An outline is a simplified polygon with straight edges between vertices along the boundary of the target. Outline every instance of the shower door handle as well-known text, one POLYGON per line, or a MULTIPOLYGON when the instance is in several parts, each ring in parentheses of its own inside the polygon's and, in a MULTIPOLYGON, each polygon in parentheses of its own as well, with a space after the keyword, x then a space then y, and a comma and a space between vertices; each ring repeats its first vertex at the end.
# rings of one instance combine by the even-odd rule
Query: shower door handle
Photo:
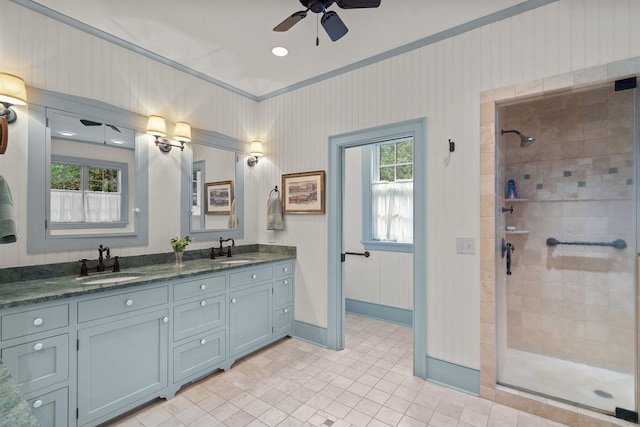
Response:
POLYGON ((512 274, 511 269, 511 255, 515 248, 511 243, 506 243, 504 239, 502 239, 502 243, 501 247, 502 257, 504 258, 506 254, 506 272, 507 276, 512 274))

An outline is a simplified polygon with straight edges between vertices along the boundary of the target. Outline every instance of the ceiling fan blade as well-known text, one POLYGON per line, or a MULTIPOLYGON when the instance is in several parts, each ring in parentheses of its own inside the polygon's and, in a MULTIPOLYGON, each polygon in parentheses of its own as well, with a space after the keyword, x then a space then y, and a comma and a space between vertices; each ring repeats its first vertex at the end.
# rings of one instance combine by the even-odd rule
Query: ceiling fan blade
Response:
POLYGON ((121 133, 121 132, 116 126, 108 124, 104 124, 109 127, 115 131, 121 133))
POLYGON ((381 0, 337 0, 336 4, 343 9, 366 8, 376 8, 380 6, 381 0))
POLYGON ((283 21, 275 27, 274 26, 273 31, 284 32, 290 29, 294 25, 298 22, 303 19, 307 16, 307 11, 298 11, 288 17, 283 21))
POLYGON ((80 119, 80 122, 85 126, 100 126, 103 124, 101 123, 85 119, 80 119))
POLYGON ((348 31, 348 29, 338 15, 332 11, 324 13, 321 19, 321 23, 323 27, 331 39, 331 40, 335 42, 345 35, 348 31))

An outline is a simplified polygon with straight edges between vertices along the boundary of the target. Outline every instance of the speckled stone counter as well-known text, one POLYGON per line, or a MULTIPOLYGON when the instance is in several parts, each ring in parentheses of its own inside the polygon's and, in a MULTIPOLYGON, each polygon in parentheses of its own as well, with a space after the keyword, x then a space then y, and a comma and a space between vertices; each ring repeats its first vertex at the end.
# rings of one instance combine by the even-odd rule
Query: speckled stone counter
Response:
MULTIPOLYGON (((223 270, 234 269, 276 261, 292 259, 296 257, 295 248, 264 245, 254 245, 259 250, 255 252, 242 252, 235 254, 231 258, 217 257, 214 261, 207 258, 192 259, 185 261, 183 267, 175 267, 173 262, 148 265, 141 265, 129 268, 122 268, 120 273, 105 272, 101 273, 90 272, 88 277, 69 276, 53 277, 5 283, 0 284, 0 309, 72 297, 109 290, 138 286, 165 280, 186 278, 223 270), (111 283, 89 284, 97 279, 112 277, 118 281, 111 283)), ((127 265, 127 259, 125 257, 120 263, 122 267, 127 265)), ((79 263, 77 269, 79 273, 79 263)))
POLYGON ((14 427, 18 426, 22 427, 41 426, 35 418, 26 402, 21 396, 15 385, 13 380, 8 371, 0 359, 0 427, 14 427))

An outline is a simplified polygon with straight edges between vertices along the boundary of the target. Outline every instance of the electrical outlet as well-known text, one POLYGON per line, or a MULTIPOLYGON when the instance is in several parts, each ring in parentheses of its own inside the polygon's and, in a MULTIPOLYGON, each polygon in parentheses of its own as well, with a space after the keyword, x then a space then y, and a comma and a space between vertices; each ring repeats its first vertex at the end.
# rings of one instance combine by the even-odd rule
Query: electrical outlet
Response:
POLYGON ((456 250, 458 254, 475 254, 475 242, 473 238, 457 237, 456 240, 456 250))

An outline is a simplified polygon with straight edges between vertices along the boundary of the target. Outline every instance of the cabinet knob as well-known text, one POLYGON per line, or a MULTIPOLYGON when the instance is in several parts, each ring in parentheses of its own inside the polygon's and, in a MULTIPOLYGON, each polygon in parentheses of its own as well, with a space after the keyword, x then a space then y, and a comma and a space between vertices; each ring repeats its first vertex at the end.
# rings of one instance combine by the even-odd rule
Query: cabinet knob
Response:
POLYGON ((169 319, 169 318, 165 316, 165 317, 162 318, 162 322, 164 323, 168 323, 169 319))
POLYGON ((289 310, 285 308, 283 311, 284 313, 288 313, 289 311, 289 310))
POLYGON ((206 340, 205 339, 201 339, 200 342, 201 346, 202 345, 206 344, 206 340))
POLYGON ((35 408, 38 408, 42 406, 43 402, 43 401, 39 399, 35 401, 34 401, 32 405, 34 409, 35 408))
POLYGON ((284 285, 288 285, 288 281, 286 280, 284 280, 283 283, 284 285))
POLYGON ((252 274, 251 278, 254 279, 258 278, 257 277, 257 275, 256 274, 252 274))
POLYGON ((37 318, 33 320, 33 325, 36 326, 41 326, 43 323, 43 319, 41 318, 37 318))
POLYGON ((288 267, 284 267, 283 270, 283 272, 288 272, 288 267))
POLYGON ((33 348, 34 348, 35 351, 39 351, 43 349, 44 347, 45 346, 41 343, 36 343, 38 344, 35 344, 33 348))
POLYGON ((202 290, 206 290, 206 286, 207 285, 203 284, 201 286, 200 284, 200 289, 202 290))
POLYGON ((126 299, 125 305, 128 306, 132 306, 133 304, 133 300, 129 299, 127 301, 126 299))
POLYGON ((206 301, 204 300, 200 302, 201 307, 202 306, 205 306, 206 305, 206 301))
POLYGON ((236 303, 237 299, 236 301, 236 298, 232 298, 231 301, 231 303, 236 303))

